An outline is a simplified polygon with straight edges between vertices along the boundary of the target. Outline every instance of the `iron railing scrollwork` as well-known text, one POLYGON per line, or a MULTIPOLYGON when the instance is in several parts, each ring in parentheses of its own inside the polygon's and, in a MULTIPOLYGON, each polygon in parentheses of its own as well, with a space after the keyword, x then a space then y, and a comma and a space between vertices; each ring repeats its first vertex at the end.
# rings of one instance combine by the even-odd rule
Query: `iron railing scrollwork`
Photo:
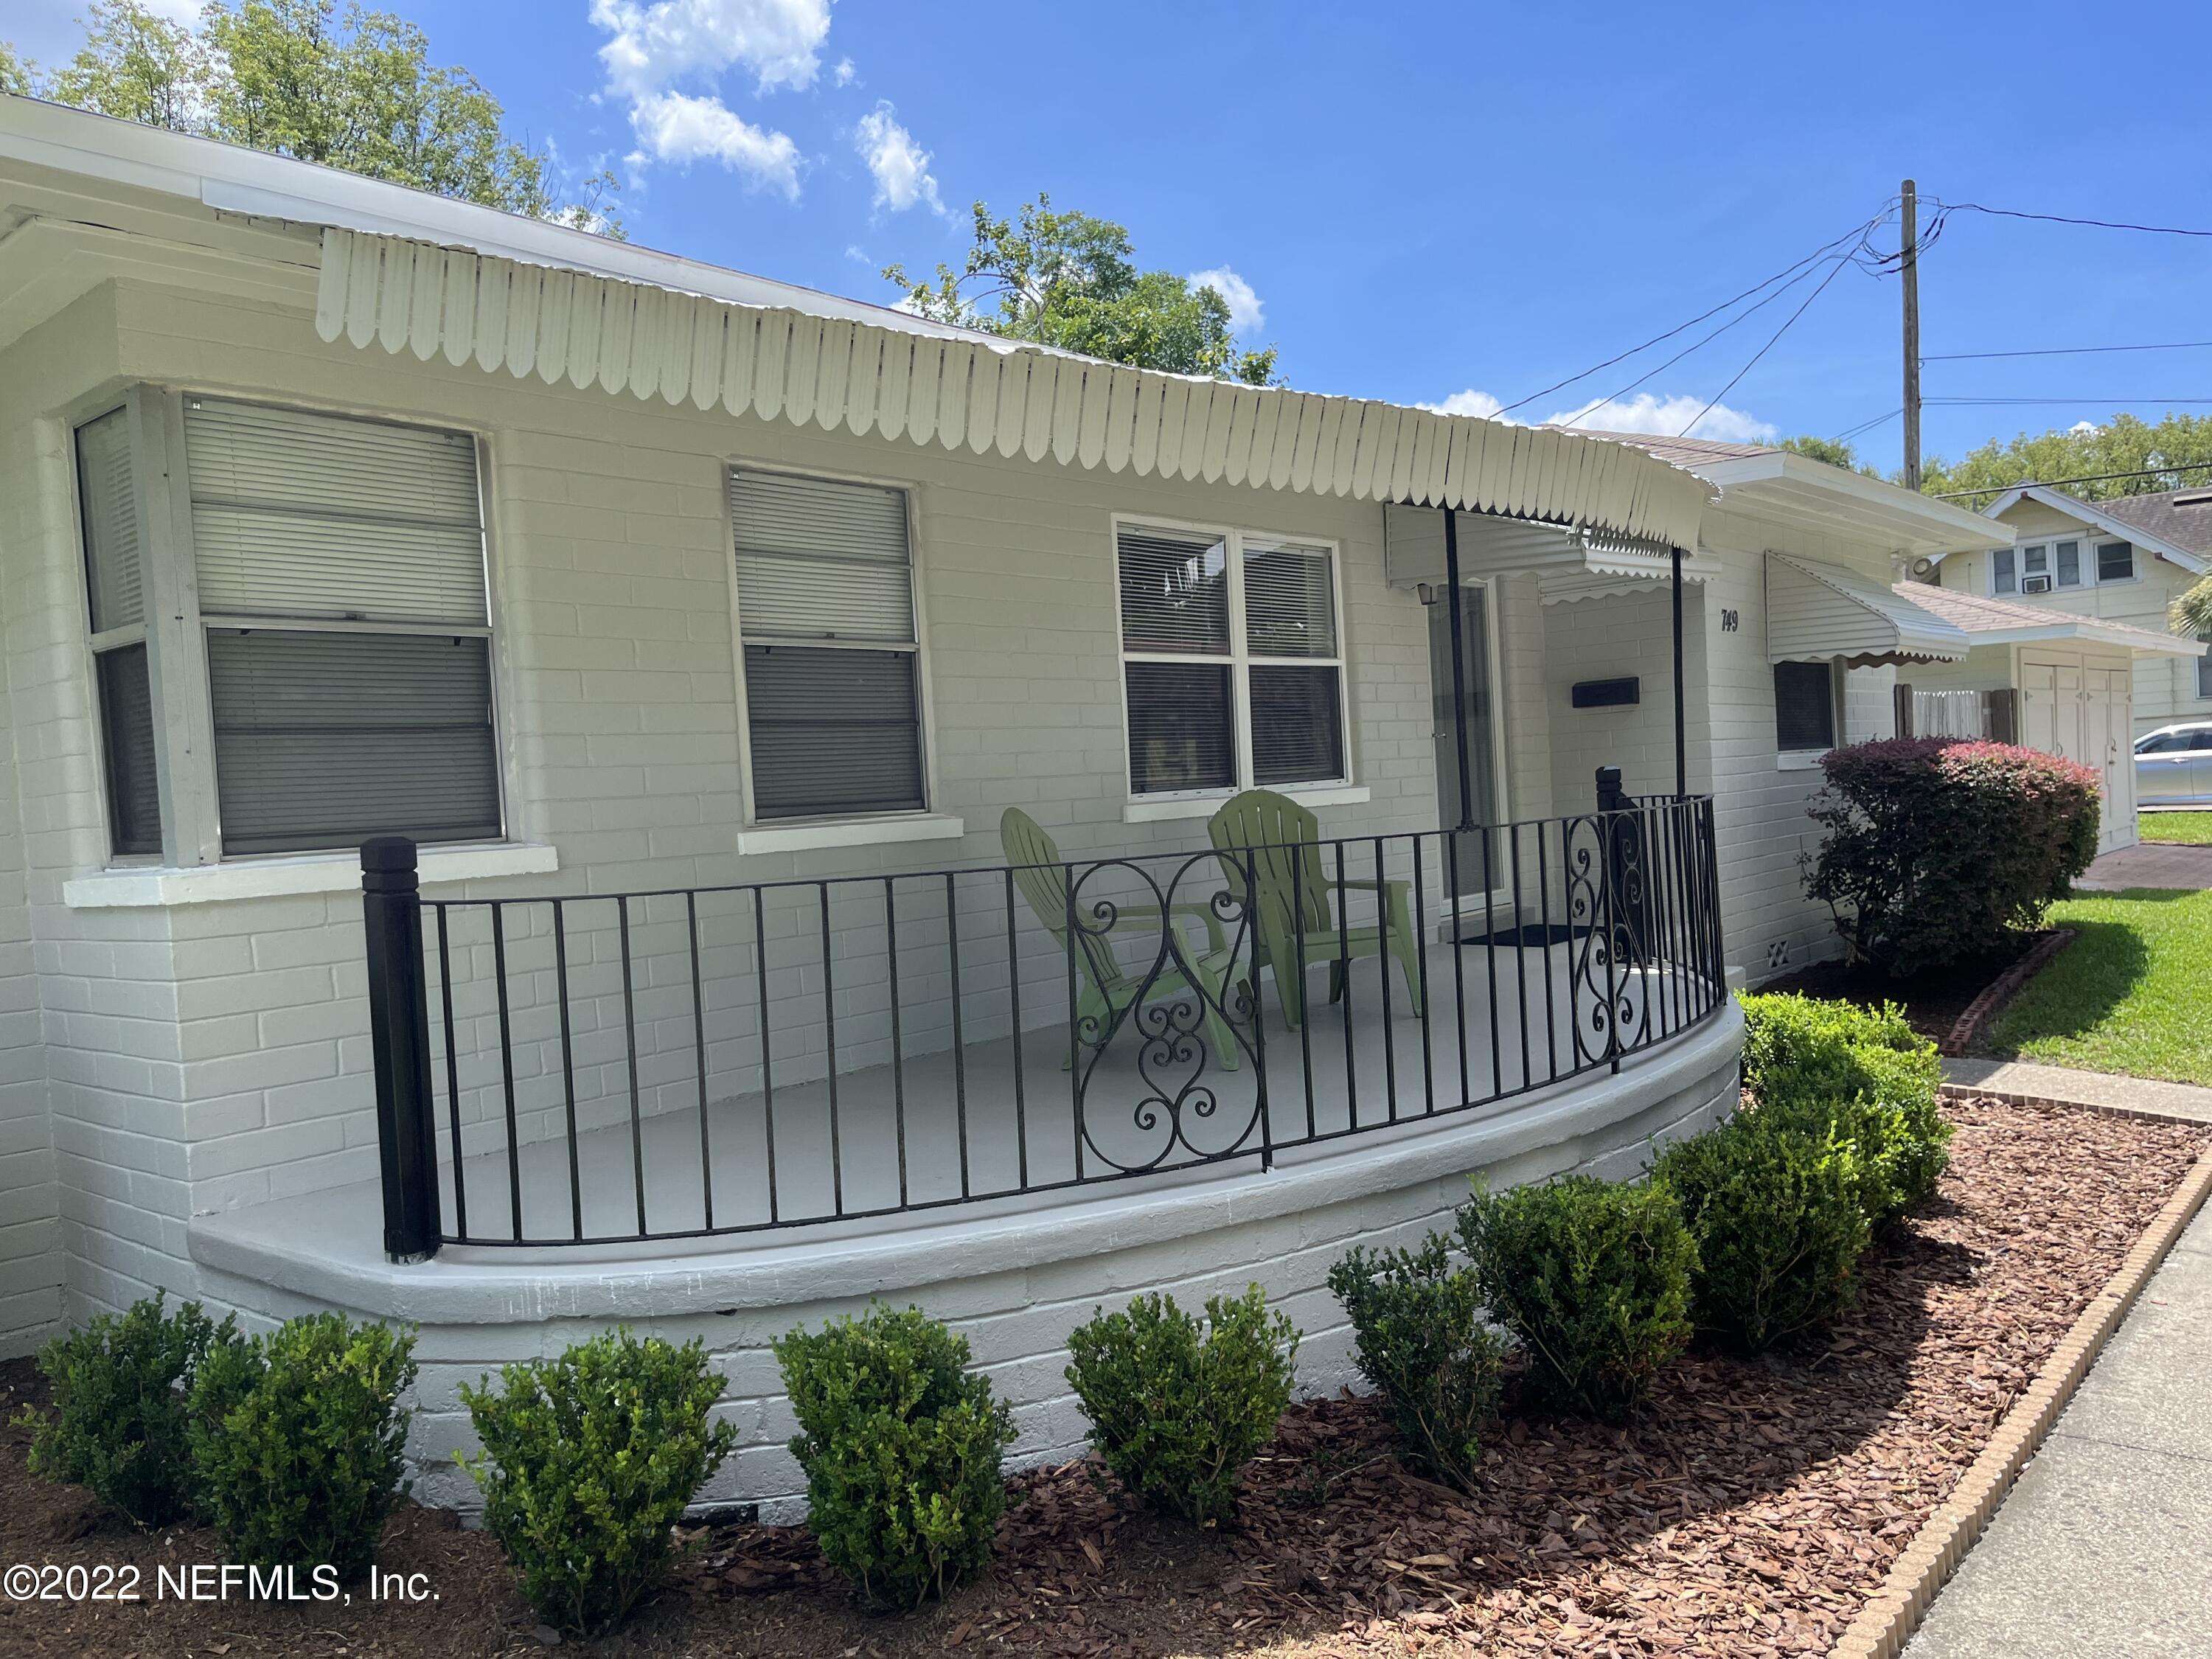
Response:
POLYGON ((1231 1163, 1264 1168, 1287 1150, 1487 1106, 1623 1063, 1701 1027, 1725 1002, 1711 799, 1622 796, 1615 787, 1594 812, 1478 830, 611 895, 426 900, 415 890, 412 847, 388 840, 364 851, 374 1048, 389 1253, 416 1260, 446 1245, 602 1244, 746 1233, 1029 1196, 1231 1163))

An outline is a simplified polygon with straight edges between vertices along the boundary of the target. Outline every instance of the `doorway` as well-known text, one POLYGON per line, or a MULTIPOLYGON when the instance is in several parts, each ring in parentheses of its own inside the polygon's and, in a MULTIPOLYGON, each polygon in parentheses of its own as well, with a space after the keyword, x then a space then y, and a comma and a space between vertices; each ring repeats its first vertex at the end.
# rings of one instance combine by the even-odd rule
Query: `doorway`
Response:
MULTIPOLYGON (((1474 825, 1494 826, 1500 818, 1498 769, 1498 739, 1489 593, 1486 586, 1460 587, 1462 667, 1466 698, 1468 818, 1474 825)), ((1427 606, 1431 662, 1432 731, 1440 826, 1449 830, 1461 822, 1462 807, 1453 692, 1451 612, 1449 594, 1439 593, 1437 602, 1427 606)), ((1455 836, 1460 896, 1478 898, 1498 887, 1495 833, 1468 832, 1455 836)))

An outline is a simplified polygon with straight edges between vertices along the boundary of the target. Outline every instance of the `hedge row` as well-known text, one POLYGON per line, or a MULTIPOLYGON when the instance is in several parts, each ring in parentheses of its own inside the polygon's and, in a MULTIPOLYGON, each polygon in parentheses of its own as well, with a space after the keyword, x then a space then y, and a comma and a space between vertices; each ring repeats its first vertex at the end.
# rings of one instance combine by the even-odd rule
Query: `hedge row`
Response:
MULTIPOLYGON (((1510 1348, 1524 1353, 1529 1384, 1561 1407, 1616 1422, 1632 1414, 1698 1328, 1759 1348, 1821 1322, 1849 1303, 1869 1239, 1931 1190, 1947 1158, 1929 1053, 1898 1018, 1791 998, 1748 997, 1746 1073, 1754 1103, 1715 1130, 1668 1149, 1644 1180, 1614 1183, 1580 1175, 1474 1197, 1416 1250, 1350 1250, 1328 1279, 1353 1329, 1356 1358, 1415 1460, 1443 1481, 1474 1488, 1510 1348)), ((33 1468, 88 1486, 143 1526, 200 1515, 240 1561, 366 1571, 399 1484, 413 1338, 330 1314, 295 1321, 252 1342, 188 1304, 165 1319, 159 1297, 50 1345, 40 1361, 53 1385, 54 1414, 37 1421, 33 1468)), ((710 1416, 723 1386, 697 1340, 680 1347, 618 1330, 461 1390, 482 1449, 462 1462, 483 1490, 486 1519, 546 1623, 581 1634, 612 1628, 665 1573, 683 1510, 732 1450, 734 1431, 710 1416)), ((809 1522, 826 1558, 879 1604, 908 1607, 948 1590, 984 1565, 1006 1499, 1001 1462, 1016 1430, 961 1336, 918 1310, 876 1306, 815 1331, 795 1329, 774 1344, 799 1429, 790 1446, 807 1479, 809 1522)), ((1202 1318, 1153 1293, 1073 1330, 1066 1376, 1090 1419, 1093 1448, 1131 1499, 1204 1527, 1234 1516, 1238 1471, 1273 1435, 1291 1395, 1299 1334, 1254 1285, 1243 1297, 1210 1298, 1202 1318)))

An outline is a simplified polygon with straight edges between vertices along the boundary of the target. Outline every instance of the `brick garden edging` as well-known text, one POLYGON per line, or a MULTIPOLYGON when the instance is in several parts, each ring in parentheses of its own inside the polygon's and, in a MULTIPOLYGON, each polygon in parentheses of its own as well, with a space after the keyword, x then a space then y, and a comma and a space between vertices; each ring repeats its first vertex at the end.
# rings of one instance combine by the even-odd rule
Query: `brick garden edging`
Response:
POLYGON ((1990 982, 1960 1014, 1938 1050, 1943 1055, 1955 1057, 1966 1055, 1987 1025, 2029 981, 2077 937, 2076 930, 2060 928, 2053 931, 1990 982))
MULTIPOLYGON (((1935 1510, 1893 1563, 1883 1585, 1838 1638, 1829 1659, 1892 1659, 1903 1650, 1936 1594, 1982 1532, 2027 1463, 2045 1440, 2113 1332, 2117 1330, 2152 1275, 2212 1193, 2212 1149, 2198 1160, 2097 1297, 2083 1310, 1946 1501, 1935 1510)), ((2154 1115, 2070 1103, 2039 1101, 2123 1117, 2154 1115)), ((2000 1097, 1968 1087, 1947 1085, 1944 1093, 1964 1097, 2000 1097)))

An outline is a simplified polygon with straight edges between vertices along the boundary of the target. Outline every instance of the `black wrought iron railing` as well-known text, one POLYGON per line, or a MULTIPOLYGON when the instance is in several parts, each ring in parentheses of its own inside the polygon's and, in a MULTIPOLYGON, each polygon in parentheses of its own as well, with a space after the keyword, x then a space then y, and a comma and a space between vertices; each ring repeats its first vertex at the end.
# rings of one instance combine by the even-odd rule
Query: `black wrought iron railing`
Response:
POLYGON ((1239 1163, 1263 1168, 1287 1150, 1484 1107, 1626 1060, 1707 1021, 1725 1000, 1711 798, 1627 799, 1607 811, 1472 830, 609 895, 426 901, 416 890, 413 844, 385 838, 362 849, 388 1253, 416 1261, 447 1244, 549 1246, 685 1238, 868 1218, 1239 1163))

